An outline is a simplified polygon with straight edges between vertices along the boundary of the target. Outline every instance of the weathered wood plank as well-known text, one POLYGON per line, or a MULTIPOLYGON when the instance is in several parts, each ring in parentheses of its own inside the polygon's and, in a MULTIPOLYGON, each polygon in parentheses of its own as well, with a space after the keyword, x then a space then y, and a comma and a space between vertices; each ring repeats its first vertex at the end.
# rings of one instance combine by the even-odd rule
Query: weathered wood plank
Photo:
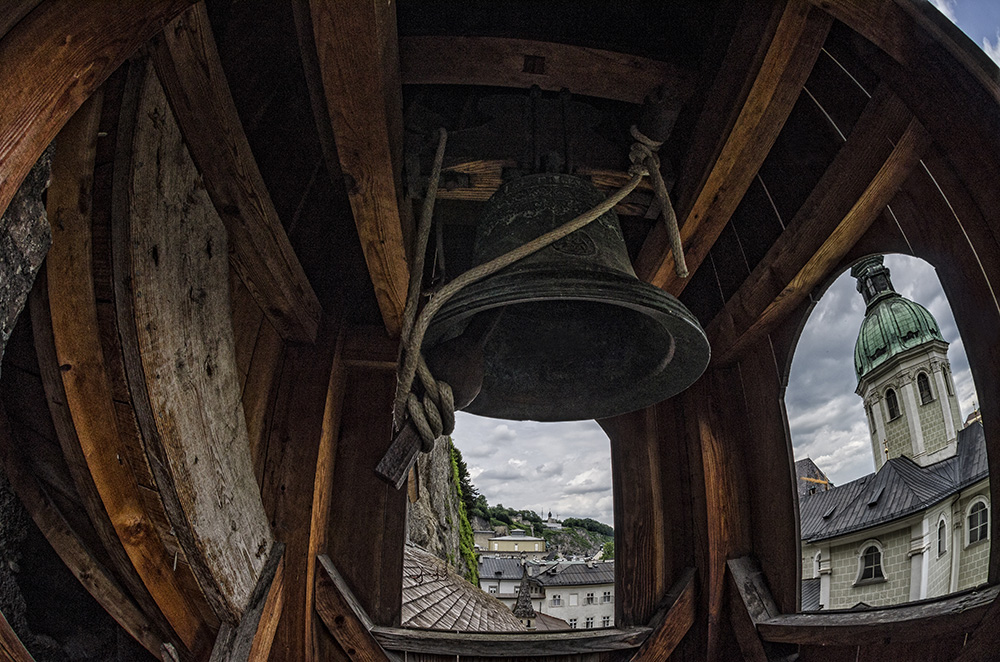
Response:
POLYGON ((119 325, 134 327, 138 362, 125 361, 132 395, 144 390, 150 406, 149 418, 138 417, 147 445, 164 463, 156 477, 161 493, 175 490, 179 511, 169 506, 167 514, 205 595, 221 620, 238 623, 266 560, 273 539, 254 478, 235 362, 228 287, 229 264, 225 229, 199 180, 198 172, 187 151, 163 90, 150 68, 139 65, 136 74, 138 102, 130 140, 121 129, 118 136, 131 145, 132 169, 121 174, 126 181, 116 244, 116 280, 120 281, 119 325), (122 300, 128 298, 132 315, 123 315, 122 300))
POLYGON ((651 659, 662 660, 668 659, 690 628, 696 617, 696 598, 695 568, 689 568, 668 592, 666 603, 651 621, 652 632, 639 649, 630 659, 634 662, 651 659))
MULTIPOLYGON (((261 492, 276 538, 286 544, 285 563, 285 604, 272 650, 272 661, 298 662, 305 659, 313 643, 305 638, 312 627, 308 622, 313 615, 308 556, 313 535, 326 535, 313 531, 313 512, 318 480, 331 481, 327 466, 331 431, 324 425, 329 422, 327 407, 331 381, 335 379, 340 323, 338 317, 322 321, 318 342, 312 346, 293 346, 286 350, 277 387, 272 425, 269 433, 261 492)), ((318 488, 332 489, 332 481, 318 488)))
POLYGON ((29 653, 15 633, 6 618, 0 612, 0 652, 8 662, 35 662, 34 658, 29 653))
POLYGON ((20 455, 17 449, 19 445, 12 436, 6 413, 0 404, 0 462, 15 492, 48 542, 66 566, 101 606, 135 639, 154 655, 159 655, 163 635, 105 568, 97 561, 48 496, 20 455))
POLYGON ((36 7, 42 0, 9 0, 0 12, 0 39, 19 21, 36 7))
POLYGON ((318 560, 320 568, 316 575, 316 611, 332 635, 351 660, 358 660, 364 662, 385 662, 390 659, 371 633, 373 623, 329 558, 323 554, 318 560))
POLYGON ((220 630, 208 662, 266 662, 269 656, 271 645, 283 605, 283 593, 284 543, 276 542, 272 545, 267 561, 262 570, 257 584, 244 611, 238 626, 225 624, 220 630))
MULTIPOLYGON (((789 0, 765 57, 738 117, 716 159, 711 163, 706 176, 690 206, 678 209, 681 236, 688 267, 693 272, 699 267, 739 203, 779 134, 816 60, 831 24, 830 17, 804 0, 789 0)), ((637 260, 636 270, 639 277, 677 296, 684 288, 687 282, 674 274, 674 260, 664 231, 654 228, 644 245, 637 260)))
POLYGON ((129 55, 170 20, 190 4, 191 0, 154 0, 137 4, 128 0, 110 0, 106 2, 80 4, 74 0, 48 0, 29 13, 12 27, 0 42, 0 89, 11 91, 0 109, 0 212, 6 209, 14 193, 42 152, 77 109, 129 55))
POLYGON ((404 651, 410 660, 421 654, 447 656, 448 660, 459 656, 463 659, 502 658, 509 660, 538 659, 556 660, 561 656, 582 656, 615 651, 627 651, 639 647, 652 631, 649 627, 614 628, 595 630, 575 630, 555 632, 455 632, 374 626, 371 632, 385 651, 404 651))
POLYGON ((748 556, 730 560, 726 563, 730 582, 730 618, 741 651, 746 660, 754 662, 767 662, 774 657, 757 633, 756 627, 762 621, 779 614, 778 608, 765 584, 763 574, 758 564, 748 556))
POLYGON ((227 231, 231 262, 273 326, 287 341, 314 342, 322 309, 289 242, 256 164, 235 108, 216 48, 204 2, 195 5, 172 22, 153 43, 152 58, 193 158, 204 180, 204 185, 227 231))
POLYGON ((931 141, 922 127, 888 88, 880 86, 847 141, 799 211, 761 261, 709 326, 707 331, 713 348, 713 361, 724 364, 734 359, 741 351, 775 327, 817 287, 870 226, 911 172, 931 141), (893 146, 892 137, 902 133, 893 146))
POLYGON ((888 641, 899 642, 914 642, 970 632, 975 629, 1000 593, 1000 587, 993 586, 977 591, 972 591, 931 600, 857 612, 838 611, 791 614, 773 614, 761 611, 755 621, 760 636, 767 641, 797 644, 858 646, 888 641))
POLYGON ((676 109, 680 108, 691 90, 689 73, 669 63, 632 55, 558 43, 495 37, 431 36, 412 36, 400 38, 400 73, 403 84, 475 85, 526 88, 536 85, 548 91, 570 90, 573 94, 618 100, 638 104, 658 86, 665 85, 672 93, 676 109), (533 58, 533 67, 524 67, 527 58, 533 58))
POLYGON ((310 7, 320 72, 341 165, 361 243, 385 326, 392 337, 399 334, 409 277, 405 239, 409 234, 409 223, 402 196, 401 171, 402 124, 394 5, 387 3, 341 3, 330 0, 312 0, 310 7))
POLYGON ((90 192, 100 100, 96 98, 67 128, 57 167, 55 186, 49 198, 54 236, 58 238, 50 258, 47 286, 48 302, 38 297, 32 304, 37 349, 51 412, 65 456, 89 516, 124 581, 154 618, 160 610, 184 646, 196 651, 208 634, 174 576, 162 572, 171 560, 155 532, 155 526, 145 510, 131 462, 121 460, 132 455, 118 429, 118 421, 105 366, 91 272, 90 192), (146 589, 156 606, 144 603, 146 589), (131 580, 136 572, 141 582, 131 580))

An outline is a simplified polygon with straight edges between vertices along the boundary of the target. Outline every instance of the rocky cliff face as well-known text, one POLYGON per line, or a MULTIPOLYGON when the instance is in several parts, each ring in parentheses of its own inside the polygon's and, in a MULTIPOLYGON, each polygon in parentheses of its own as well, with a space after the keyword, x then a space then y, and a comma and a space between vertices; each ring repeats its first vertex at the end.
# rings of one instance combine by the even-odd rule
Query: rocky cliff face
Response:
POLYGON ((440 439, 431 452, 419 455, 418 464, 420 496, 416 502, 408 504, 408 540, 449 563, 462 576, 469 576, 469 570, 461 552, 459 497, 453 474, 449 442, 445 439, 440 439))

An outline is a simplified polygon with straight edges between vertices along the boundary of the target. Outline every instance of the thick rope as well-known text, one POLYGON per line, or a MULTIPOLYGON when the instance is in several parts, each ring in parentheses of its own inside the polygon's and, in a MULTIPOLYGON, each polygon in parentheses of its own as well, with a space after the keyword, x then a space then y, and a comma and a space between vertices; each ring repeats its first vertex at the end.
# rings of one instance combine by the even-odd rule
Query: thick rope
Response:
POLYGON ((686 278, 689 274, 685 259, 676 215, 660 170, 660 161, 657 153, 663 143, 648 138, 634 124, 629 131, 636 141, 630 151, 630 160, 634 163, 641 163, 645 165, 651 177, 655 193, 660 205, 674 259, 676 275, 681 278, 686 278))

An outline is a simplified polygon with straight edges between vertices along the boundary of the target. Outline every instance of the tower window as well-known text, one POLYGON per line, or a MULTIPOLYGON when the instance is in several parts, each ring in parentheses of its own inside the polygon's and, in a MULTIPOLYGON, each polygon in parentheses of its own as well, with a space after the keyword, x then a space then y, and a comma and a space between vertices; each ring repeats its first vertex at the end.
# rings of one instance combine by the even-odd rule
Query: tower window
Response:
POLYGON ((888 416, 890 420, 894 419, 900 416, 900 410, 896 394, 893 389, 888 389, 885 394, 888 412, 888 416))
POLYGON ((881 563, 882 551, 876 544, 870 544, 865 547, 859 561, 859 575, 856 583, 868 583, 881 581, 885 581, 885 577, 883 572, 881 563))
POLYGON ((920 396, 921 404, 926 404, 932 401, 933 399, 929 380, 926 373, 920 373, 917 378, 917 383, 920 396))
POLYGON ((939 522, 938 529, 938 539, 937 543, 938 551, 937 549, 938 556, 941 556, 947 552, 947 531, 945 522, 943 519, 939 522))
POLYGON ((989 518, 987 506, 982 500, 975 502, 969 510, 968 519, 968 544, 973 544, 988 539, 989 518))

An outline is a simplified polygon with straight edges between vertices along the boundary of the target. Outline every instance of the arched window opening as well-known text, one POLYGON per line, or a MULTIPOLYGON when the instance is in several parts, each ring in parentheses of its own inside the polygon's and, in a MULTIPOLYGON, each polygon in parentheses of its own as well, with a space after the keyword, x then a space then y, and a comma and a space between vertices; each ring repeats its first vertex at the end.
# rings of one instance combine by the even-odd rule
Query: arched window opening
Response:
POLYGON ((895 390, 891 389, 888 389, 885 394, 886 403, 889 421, 900 417, 900 411, 898 401, 895 390))
POLYGON ((988 508, 984 500, 976 500, 969 510, 967 519, 968 525, 968 546, 988 539, 989 533, 989 515, 988 508))
POLYGON ((926 373, 920 372, 917 377, 917 381, 921 404, 924 405, 928 404, 933 401, 933 398, 929 379, 926 373))
POLYGON ((485 418, 458 412, 453 437, 417 459, 419 498, 409 505, 407 549, 422 548, 459 575, 492 599, 476 602, 485 612, 472 617, 450 611, 463 612, 464 601, 449 600, 450 590, 436 591, 442 602, 429 610, 416 576, 409 597, 404 573, 403 612, 416 614, 402 625, 409 627, 439 627, 435 612, 445 610, 448 629, 461 631, 482 630, 520 630, 529 617, 538 629, 554 630, 579 628, 614 627, 614 547, 611 445, 607 435, 595 421, 559 423, 520 422, 485 418), (406 610, 411 600, 420 608, 406 610))
POLYGON ((976 397, 964 345, 933 267, 917 259, 899 256, 873 256, 861 260, 832 283, 809 314, 796 343, 784 396, 796 462, 801 564, 800 610, 849 609, 860 603, 880 607, 915 599, 934 598, 987 582, 989 547, 989 499, 976 506, 977 497, 988 495, 986 441, 982 425, 966 419, 976 397), (894 480, 898 470, 931 476, 955 476, 932 494, 922 494, 920 510, 901 512, 894 480), (917 551, 911 543, 917 529, 924 531, 931 544, 917 551))
POLYGON ((882 569, 882 551, 877 544, 869 544, 864 549, 861 555, 859 563, 859 575, 856 583, 873 582, 885 581, 885 576, 882 569))

